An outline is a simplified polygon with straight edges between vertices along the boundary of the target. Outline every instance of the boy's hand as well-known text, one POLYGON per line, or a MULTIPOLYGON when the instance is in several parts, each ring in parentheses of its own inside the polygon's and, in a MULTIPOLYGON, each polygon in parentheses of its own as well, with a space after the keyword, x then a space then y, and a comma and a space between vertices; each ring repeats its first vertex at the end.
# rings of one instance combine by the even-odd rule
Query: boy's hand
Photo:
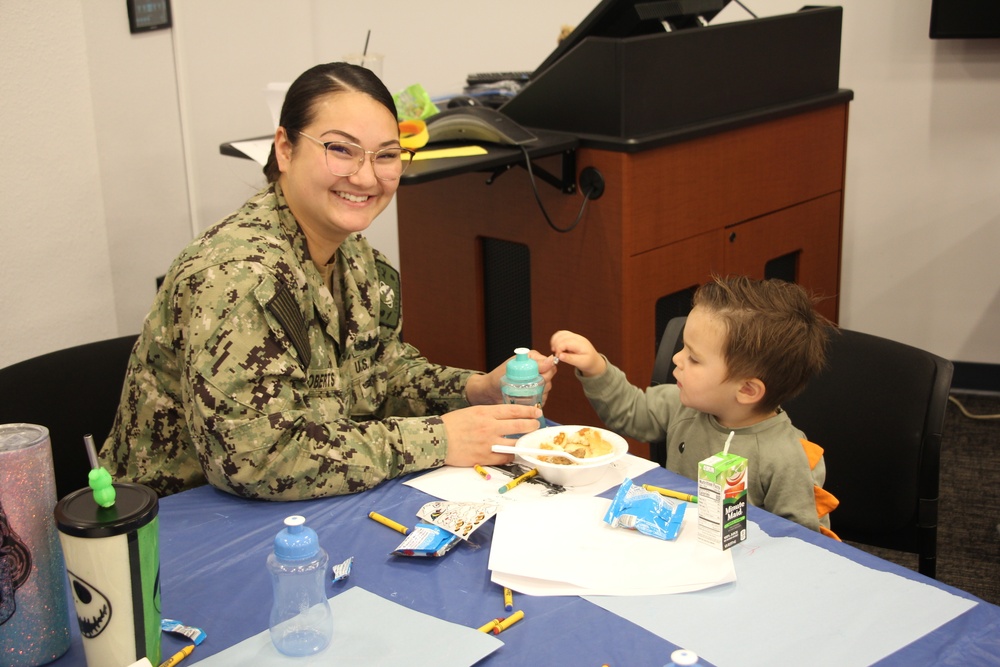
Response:
POLYGON ((550 342, 553 353, 561 361, 569 364, 577 368, 583 376, 595 376, 604 373, 606 369, 605 359, 601 356, 587 338, 572 332, 563 330, 555 333, 552 337, 550 342))

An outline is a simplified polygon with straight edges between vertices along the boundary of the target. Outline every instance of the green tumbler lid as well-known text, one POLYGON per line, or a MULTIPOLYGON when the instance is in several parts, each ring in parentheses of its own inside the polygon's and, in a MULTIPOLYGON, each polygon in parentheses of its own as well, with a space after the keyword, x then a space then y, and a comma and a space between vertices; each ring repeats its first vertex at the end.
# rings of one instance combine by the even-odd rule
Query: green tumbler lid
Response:
POLYGON ((537 362, 528 356, 529 348, 520 347, 515 349, 515 358, 509 361, 506 366, 506 375, 508 381, 517 383, 530 382, 536 379, 539 375, 537 362))

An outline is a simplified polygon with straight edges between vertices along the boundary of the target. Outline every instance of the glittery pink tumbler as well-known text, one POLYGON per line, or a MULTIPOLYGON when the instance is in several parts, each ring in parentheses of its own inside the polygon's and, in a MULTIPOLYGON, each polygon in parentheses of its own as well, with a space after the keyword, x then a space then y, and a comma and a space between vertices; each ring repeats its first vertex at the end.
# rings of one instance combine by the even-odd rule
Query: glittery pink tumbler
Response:
POLYGON ((68 604, 64 561, 53 517, 56 500, 55 482, 48 430, 41 426, 24 423, 0 425, 0 664, 11 667, 34 667, 51 662, 65 653, 70 643, 68 604))

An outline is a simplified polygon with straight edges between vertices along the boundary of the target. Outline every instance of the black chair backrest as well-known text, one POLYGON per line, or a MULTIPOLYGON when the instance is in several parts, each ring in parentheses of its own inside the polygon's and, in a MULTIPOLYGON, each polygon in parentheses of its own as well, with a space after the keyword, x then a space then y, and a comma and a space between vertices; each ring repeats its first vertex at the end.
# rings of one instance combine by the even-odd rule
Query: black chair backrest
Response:
MULTIPOLYGON (((783 405, 793 424, 804 432, 809 439, 824 448, 827 473, 825 487, 842 502, 831 516, 833 530, 844 540, 918 554, 920 572, 935 577, 936 535, 941 438, 953 371, 952 363, 934 354, 898 342, 842 328, 829 340, 827 367, 809 382, 803 393, 783 405)), ((681 349, 684 318, 673 318, 667 326, 659 346, 651 383, 673 382, 671 356, 681 349)), ((662 443, 651 443, 652 458, 664 464, 666 451, 662 443)))
POLYGON ((827 480, 825 487, 842 502, 832 515, 833 529, 845 540, 918 554, 920 572, 935 577, 937 518, 941 439, 953 371, 952 362, 918 348, 868 334, 843 329, 830 340, 827 368, 811 380, 804 392, 783 406, 794 424, 826 451, 827 480))
POLYGON ((61 498, 72 491, 87 486, 90 466, 83 438, 88 434, 93 434, 98 450, 110 431, 118 407, 129 357, 137 336, 132 335, 82 345, 49 353, 0 369, 0 423, 32 423, 44 426, 49 430, 53 456, 57 495, 61 498))

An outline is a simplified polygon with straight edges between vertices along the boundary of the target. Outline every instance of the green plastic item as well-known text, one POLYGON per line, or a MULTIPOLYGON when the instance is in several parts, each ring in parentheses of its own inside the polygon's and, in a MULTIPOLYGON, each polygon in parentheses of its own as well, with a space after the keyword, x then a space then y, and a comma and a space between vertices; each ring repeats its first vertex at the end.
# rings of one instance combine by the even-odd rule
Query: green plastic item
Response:
POLYGON ((93 496, 96 503, 101 507, 107 508, 115 505, 116 493, 110 473, 103 468, 93 468, 88 474, 88 481, 89 485, 93 491, 93 496))
POLYGON ((430 96, 421 84, 412 84, 402 91, 394 94, 393 98, 397 109, 398 120, 404 120, 425 119, 438 113, 440 111, 431 100, 430 96))

